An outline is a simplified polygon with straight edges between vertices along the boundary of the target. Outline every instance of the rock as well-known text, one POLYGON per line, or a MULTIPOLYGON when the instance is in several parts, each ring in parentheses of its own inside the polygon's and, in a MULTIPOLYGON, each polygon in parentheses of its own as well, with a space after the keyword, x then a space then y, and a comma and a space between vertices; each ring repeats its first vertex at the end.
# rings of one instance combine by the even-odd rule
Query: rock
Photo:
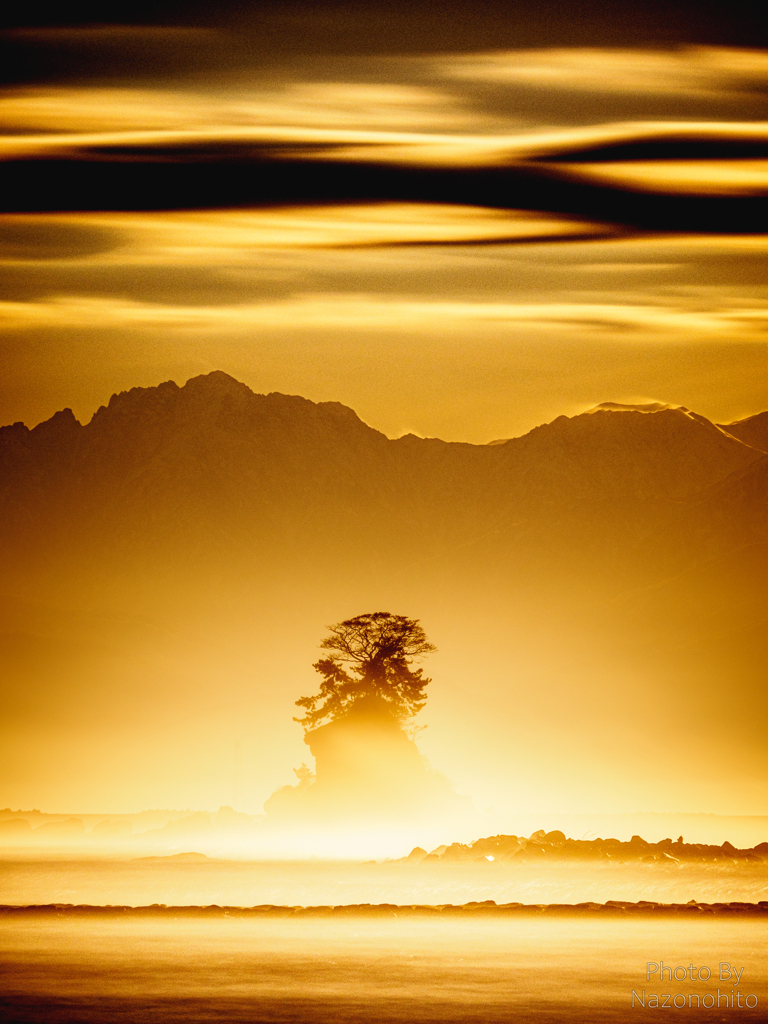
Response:
POLYGON ((422 860, 427 857, 427 852, 423 849, 419 847, 415 847, 410 853, 406 859, 411 861, 418 862, 422 860))
POLYGON ((441 860, 450 860, 455 861, 476 859, 477 854, 473 849, 463 844, 458 843, 454 843, 445 850, 441 855, 441 860))
POLYGON ((28 821, 22 818, 17 818, 0 821, 0 834, 5 835, 26 833, 31 831, 31 827, 28 821))
POLYGON ((544 837, 545 841, 553 845, 561 845, 565 843, 566 837, 564 833, 558 830, 548 832, 544 837))

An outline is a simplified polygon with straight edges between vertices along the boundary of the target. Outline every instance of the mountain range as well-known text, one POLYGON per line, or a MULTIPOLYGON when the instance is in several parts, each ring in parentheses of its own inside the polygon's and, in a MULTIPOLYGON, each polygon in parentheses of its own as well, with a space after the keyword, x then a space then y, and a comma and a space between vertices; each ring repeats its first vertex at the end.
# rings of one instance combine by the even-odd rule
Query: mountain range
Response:
POLYGON ((336 402, 314 403, 296 396, 257 394, 219 370, 179 386, 172 382, 117 394, 83 426, 67 408, 31 430, 19 423, 0 429, 0 529, 6 565, 28 578, 30 564, 65 567, 76 576, 109 570, 107 578, 124 562, 154 572, 161 564, 174 575, 223 567, 335 566, 342 573, 361 563, 390 569, 416 558, 439 558, 444 565, 493 559, 493 572, 510 558, 524 578, 555 562, 561 575, 569 566, 603 587, 658 581, 656 573, 669 567, 697 572, 716 558, 731 562, 743 548, 764 543, 764 499, 768 466, 768 412, 720 426, 687 409, 661 405, 621 406, 609 402, 574 418, 563 416, 520 437, 478 446, 407 435, 393 441, 361 421, 352 410, 336 402))

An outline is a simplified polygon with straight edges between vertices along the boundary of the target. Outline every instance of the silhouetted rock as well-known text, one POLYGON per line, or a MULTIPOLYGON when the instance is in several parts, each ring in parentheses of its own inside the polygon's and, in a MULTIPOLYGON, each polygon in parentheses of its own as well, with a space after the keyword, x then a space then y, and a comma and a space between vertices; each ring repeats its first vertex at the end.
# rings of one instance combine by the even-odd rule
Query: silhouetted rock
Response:
POLYGON ((265 811, 273 819, 329 822, 342 820, 360 824, 367 821, 425 820, 434 816, 443 817, 453 811, 465 811, 471 807, 469 800, 458 796, 443 777, 427 768, 413 740, 408 737, 382 698, 370 696, 357 700, 341 717, 306 733, 305 740, 316 762, 315 777, 311 784, 281 787, 264 804, 265 811))
POLYGON ((683 859, 710 860, 768 860, 768 842, 750 849, 737 849, 727 842, 720 846, 701 844, 687 844, 666 839, 654 844, 649 843, 639 836, 635 836, 627 843, 614 838, 585 840, 575 840, 558 831, 547 833, 539 829, 528 839, 520 839, 515 836, 498 835, 479 839, 470 844, 455 843, 438 847, 419 862, 426 863, 490 860, 508 863, 513 861, 524 862, 540 859, 544 856, 562 859, 607 859, 613 861, 651 860, 678 862, 683 859))
POLYGON ((417 862, 423 859, 427 856, 427 852, 420 847, 415 847, 409 854, 407 859, 417 862))
POLYGON ((544 837, 544 841, 552 845, 561 845, 565 842, 566 838, 565 834, 557 829, 548 833, 544 837))
POLYGON ((473 860, 477 858, 478 853, 471 847, 465 844, 455 843, 450 846, 440 855, 442 860, 451 861, 449 860, 460 861, 473 860))
POLYGON ((31 829, 30 823, 25 819, 21 818, 0 820, 0 835, 15 835, 23 833, 29 833, 31 829))

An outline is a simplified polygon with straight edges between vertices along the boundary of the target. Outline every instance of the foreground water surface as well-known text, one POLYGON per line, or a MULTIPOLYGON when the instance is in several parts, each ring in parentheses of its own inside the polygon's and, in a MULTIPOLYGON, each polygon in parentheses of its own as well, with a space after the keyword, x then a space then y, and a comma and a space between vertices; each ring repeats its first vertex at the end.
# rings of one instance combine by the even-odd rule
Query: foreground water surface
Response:
POLYGON ((9 918, 0 920, 1 1016, 9 1024, 156 1024, 218 1022, 280 1024, 284 1022, 416 1022, 434 1024, 441 1022, 621 1022, 655 1016, 662 1011, 632 1002, 632 992, 670 997, 662 1019, 768 1021, 768 968, 766 923, 748 919, 695 921, 511 919, 444 920, 427 917, 328 920, 170 919, 9 918), (685 980, 646 980, 648 962, 685 969, 685 980), (758 998, 757 1007, 735 1006, 737 993, 758 998), (722 1008, 704 1008, 720 990, 722 1008), (708 966, 712 978, 700 980, 698 970, 708 966), (734 992, 734 1007, 722 1004, 734 992))

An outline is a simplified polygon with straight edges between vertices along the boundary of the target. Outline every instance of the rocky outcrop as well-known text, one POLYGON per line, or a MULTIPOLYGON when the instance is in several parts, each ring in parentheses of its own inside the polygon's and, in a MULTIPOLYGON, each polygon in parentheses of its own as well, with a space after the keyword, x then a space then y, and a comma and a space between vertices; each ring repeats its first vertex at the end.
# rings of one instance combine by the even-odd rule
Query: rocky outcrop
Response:
POLYGON ((695 843, 684 843, 682 836, 676 841, 665 839, 656 843, 650 843, 638 836, 633 836, 629 842, 622 842, 615 838, 584 840, 569 839, 560 831, 545 832, 540 830, 526 838, 513 835, 500 835, 479 839, 471 844, 454 843, 449 846, 440 846, 422 858, 418 847, 399 862, 433 863, 470 862, 535 862, 544 859, 600 859, 621 862, 637 860, 666 862, 687 860, 710 861, 768 861, 768 841, 748 849, 737 849, 727 841, 720 846, 695 843))
POLYGON ((421 821, 435 817, 444 820, 451 812, 462 813, 471 808, 469 800, 456 794, 445 778, 427 766, 414 741, 407 735, 384 700, 374 695, 356 700, 344 715, 306 733, 305 740, 316 762, 314 777, 295 786, 285 786, 275 792, 263 805, 268 815, 273 821, 363 824, 371 821, 382 822, 421 821))
POLYGON ((27 834, 31 832, 31 827, 28 821, 23 818, 12 818, 0 821, 0 837, 5 837, 14 835, 27 834))

